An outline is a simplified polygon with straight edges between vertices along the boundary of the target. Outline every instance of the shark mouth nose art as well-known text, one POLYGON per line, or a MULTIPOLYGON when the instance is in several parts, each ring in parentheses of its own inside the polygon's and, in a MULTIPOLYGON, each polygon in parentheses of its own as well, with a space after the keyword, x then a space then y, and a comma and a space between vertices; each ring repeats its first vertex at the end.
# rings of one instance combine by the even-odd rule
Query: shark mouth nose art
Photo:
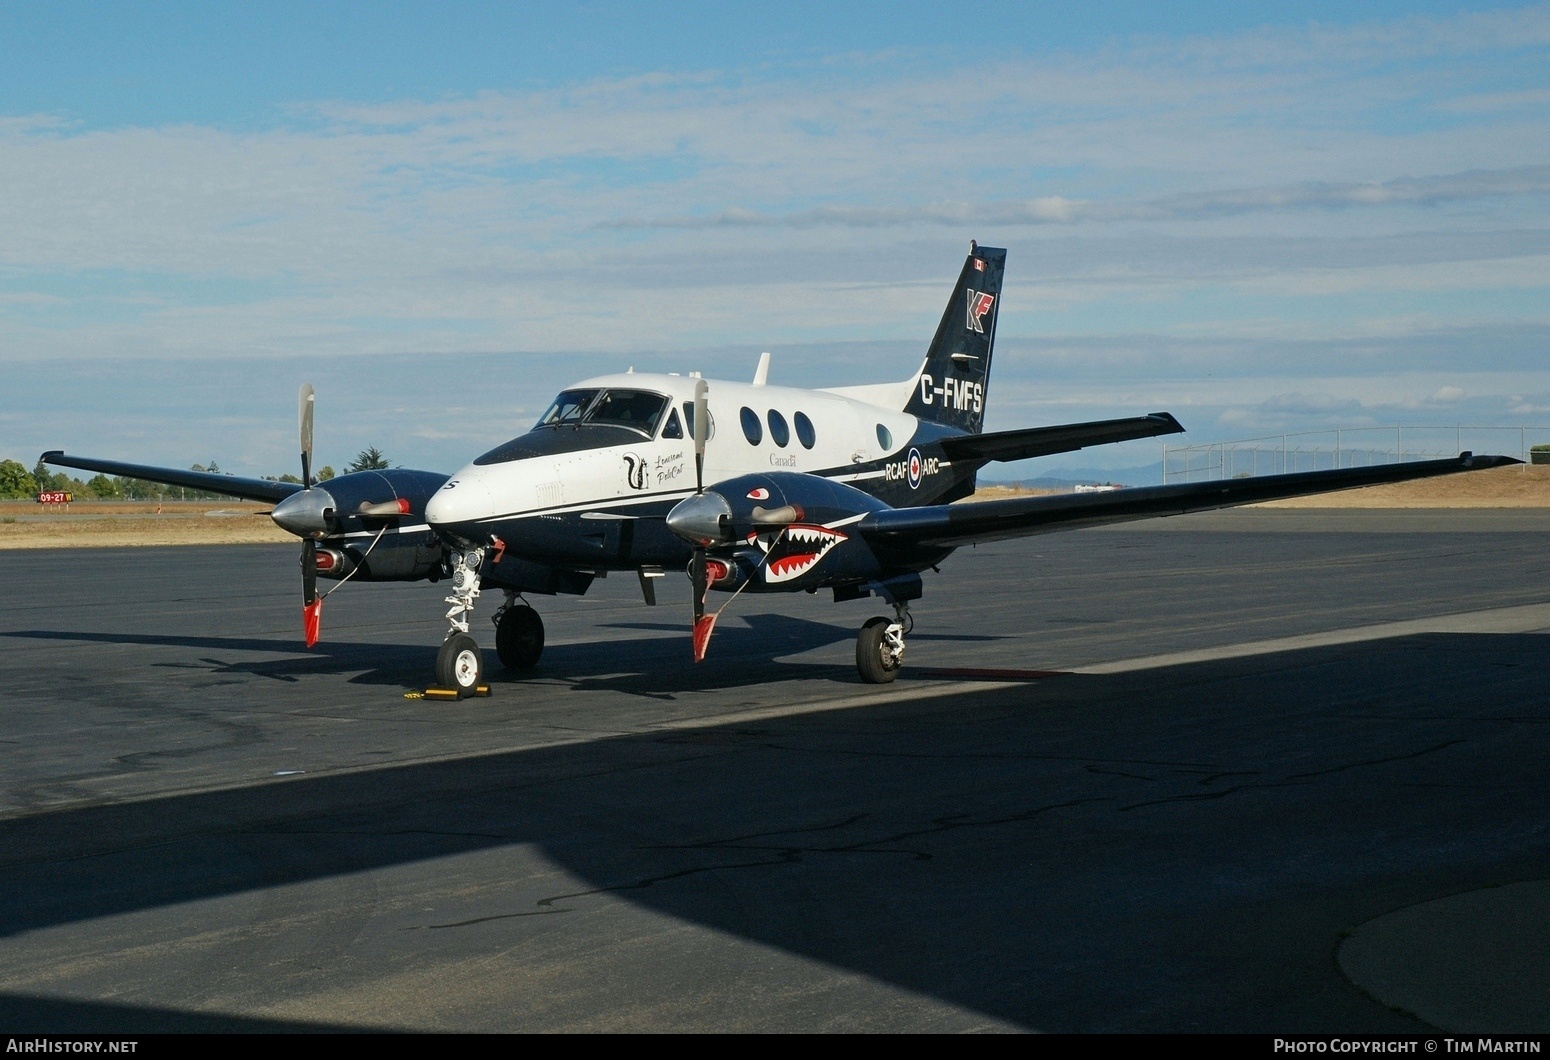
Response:
POLYGON ((822 526, 797 523, 790 525, 779 535, 766 536, 750 533, 746 540, 751 544, 755 544, 766 554, 765 567, 765 581, 772 585, 796 579, 811 569, 834 547, 848 539, 848 535, 822 526))

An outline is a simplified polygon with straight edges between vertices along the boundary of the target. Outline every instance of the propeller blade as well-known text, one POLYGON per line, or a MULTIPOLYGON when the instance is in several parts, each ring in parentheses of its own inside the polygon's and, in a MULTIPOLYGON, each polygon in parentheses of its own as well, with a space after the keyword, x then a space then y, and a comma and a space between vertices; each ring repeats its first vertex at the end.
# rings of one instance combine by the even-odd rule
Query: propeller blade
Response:
POLYGON ((310 384, 305 383, 300 387, 298 399, 300 434, 300 443, 304 488, 310 489, 312 485, 311 465, 313 452, 314 390, 310 384))
POLYGON ((301 562, 303 578, 303 592, 304 598, 303 621, 305 643, 308 648, 314 647, 319 638, 322 600, 317 596, 316 585, 316 543, 312 538, 306 538, 303 542, 303 548, 301 562))
POLYGON ((302 562, 303 587, 304 603, 310 605, 316 598, 316 542, 309 537, 303 540, 302 562))
POLYGON ((704 660, 709 640, 717 618, 715 613, 707 614, 705 606, 709 585, 705 548, 696 548, 692 557, 690 571, 692 584, 693 604, 692 648, 694 662, 698 663, 704 660))
POLYGON ((708 419, 708 384, 702 379, 698 379, 695 386, 693 435, 696 471, 696 493, 703 493, 704 485, 704 458, 709 426, 708 419))
POLYGON ((706 551, 702 548, 695 548, 691 560, 690 573, 693 590, 693 617, 696 622, 703 618, 708 588, 708 579, 706 567, 706 551))
POLYGON ((709 613, 696 621, 693 631, 693 647, 694 659, 696 663, 703 662, 708 648, 708 642, 718 617, 716 613, 709 613))

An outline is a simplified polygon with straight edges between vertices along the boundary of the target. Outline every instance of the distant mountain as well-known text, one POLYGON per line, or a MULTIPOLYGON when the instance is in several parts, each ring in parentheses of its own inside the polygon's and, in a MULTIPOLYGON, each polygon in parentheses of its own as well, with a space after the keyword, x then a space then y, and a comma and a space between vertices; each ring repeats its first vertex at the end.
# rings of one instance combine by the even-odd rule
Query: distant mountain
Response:
POLYGON ((1070 489, 1079 484, 1084 485, 1109 483, 1130 486, 1162 485, 1162 462, 1158 461, 1147 465, 1116 468, 1095 468, 1069 467, 1053 468, 1034 478, 1014 478, 1001 471, 994 465, 980 471, 978 481, 984 484, 1013 485, 1042 489, 1070 489))

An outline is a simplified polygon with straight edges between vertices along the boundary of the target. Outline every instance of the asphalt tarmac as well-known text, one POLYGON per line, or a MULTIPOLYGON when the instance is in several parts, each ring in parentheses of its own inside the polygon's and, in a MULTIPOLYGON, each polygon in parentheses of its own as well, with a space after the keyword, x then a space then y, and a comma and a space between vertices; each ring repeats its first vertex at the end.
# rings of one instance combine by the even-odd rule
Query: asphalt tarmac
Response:
MULTIPOLYGON (((811 597, 738 597, 722 620, 703 666, 689 663, 687 580, 670 577, 649 610, 631 576, 598 581, 587 598, 538 599, 550 646, 532 678, 495 677, 493 697, 449 705, 404 697, 429 679, 446 609, 435 586, 347 586, 324 605, 322 644, 301 647, 298 548, 271 545, 0 554, 0 1029, 6 1032, 200 1030, 914 1030, 1424 1032, 1454 1019, 1435 1004, 1477 988, 1447 978, 1403 992, 1411 961, 1394 957, 1454 895, 1543 898, 1550 867, 1550 548, 1550 512, 1243 511, 1055 535, 961 551, 928 578, 903 678, 880 689, 858 683, 853 664, 855 630, 880 607, 811 597)), ((487 597, 477 627, 495 664, 487 597)))

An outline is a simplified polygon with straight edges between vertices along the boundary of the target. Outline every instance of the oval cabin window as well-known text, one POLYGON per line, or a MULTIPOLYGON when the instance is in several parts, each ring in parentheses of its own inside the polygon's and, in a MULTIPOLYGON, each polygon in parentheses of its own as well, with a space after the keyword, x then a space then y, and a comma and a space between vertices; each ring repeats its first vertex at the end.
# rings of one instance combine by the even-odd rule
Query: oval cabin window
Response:
POLYGON ((802 446, 807 449, 811 449, 815 446, 816 437, 814 427, 811 421, 804 413, 799 411, 794 416, 794 423, 797 436, 802 446))
POLYGON ((790 436, 788 425, 781 413, 775 410, 769 410, 767 418, 771 438, 778 447, 784 448, 789 444, 790 436))
POLYGON ((893 444, 891 433, 885 425, 879 423, 876 428, 876 434, 878 442, 884 452, 888 452, 892 450, 893 444))
POLYGON ((750 445, 758 446, 762 440, 762 426, 758 416, 750 407, 741 407, 740 414, 741 425, 746 438, 750 445))

